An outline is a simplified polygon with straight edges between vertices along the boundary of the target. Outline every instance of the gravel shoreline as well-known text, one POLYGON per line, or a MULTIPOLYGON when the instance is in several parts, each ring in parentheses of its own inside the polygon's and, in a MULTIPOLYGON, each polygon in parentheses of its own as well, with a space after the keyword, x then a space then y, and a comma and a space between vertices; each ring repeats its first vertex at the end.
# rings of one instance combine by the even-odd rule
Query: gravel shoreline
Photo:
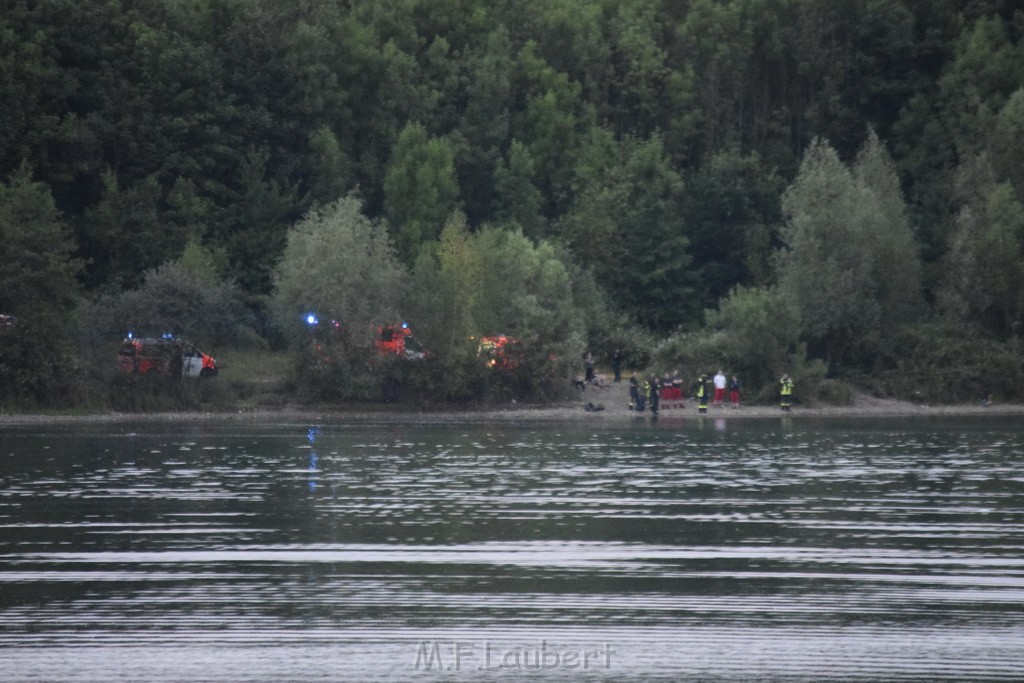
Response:
MULTIPOLYGON (((353 411, 327 407, 290 406, 279 409, 205 412, 187 412, 67 414, 34 414, 0 413, 0 426, 98 424, 140 422, 189 422, 200 423, 237 422, 274 424, 342 422, 375 423, 486 423, 547 421, 569 421, 585 423, 624 423, 651 418, 651 413, 637 413, 628 409, 628 391, 624 383, 601 390, 590 388, 581 393, 578 401, 546 406, 515 404, 467 409, 416 410, 404 407, 391 410, 353 411), (602 407, 595 411, 587 410, 587 403, 602 407)), ((685 408, 663 409, 658 420, 697 420, 703 418, 741 419, 775 417, 833 417, 837 418, 1004 416, 1024 415, 1024 404, 981 404, 927 405, 857 394, 851 406, 794 406, 791 412, 785 414, 776 406, 711 407, 706 415, 698 413, 695 402, 687 400, 685 408)))

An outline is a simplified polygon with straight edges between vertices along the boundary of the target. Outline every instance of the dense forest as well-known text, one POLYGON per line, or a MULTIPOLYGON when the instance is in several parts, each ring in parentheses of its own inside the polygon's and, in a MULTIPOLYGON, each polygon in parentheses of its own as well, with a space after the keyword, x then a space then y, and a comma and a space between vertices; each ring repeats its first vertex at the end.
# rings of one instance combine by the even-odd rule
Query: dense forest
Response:
POLYGON ((0 328, 0 406, 101 405, 111 384, 112 351, 127 330, 173 331, 213 348, 270 349, 295 356, 295 391, 321 399, 389 400, 409 388, 442 401, 558 396, 587 348, 601 360, 620 347, 632 369, 691 373, 724 365, 765 397, 782 370, 796 376, 799 395, 841 400, 844 386, 941 402, 1024 396, 1024 12, 1008 0, 77 0, 0 0, 0 313, 9 316, 0 328), (420 363, 384 362, 373 355, 372 330, 407 319, 430 354, 420 363), (475 339, 500 332, 523 340, 523 358, 507 373, 482 370, 475 339), (341 325, 314 345, 300 318, 308 311, 341 325))

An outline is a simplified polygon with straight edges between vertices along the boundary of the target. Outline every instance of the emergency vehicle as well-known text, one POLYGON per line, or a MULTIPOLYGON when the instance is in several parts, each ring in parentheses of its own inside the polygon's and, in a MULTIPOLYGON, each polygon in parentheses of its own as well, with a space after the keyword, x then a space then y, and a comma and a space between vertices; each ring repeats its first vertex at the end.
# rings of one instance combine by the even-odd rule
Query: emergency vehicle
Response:
POLYGON ((375 346, 379 354, 384 355, 392 354, 408 360, 418 360, 425 357, 426 353, 422 346, 413 336, 408 324, 404 322, 400 325, 386 325, 379 328, 378 335, 375 341, 375 346))
POLYGON ((117 362, 119 371, 126 375, 143 375, 173 378, 178 377, 201 378, 211 377, 217 374, 218 368, 215 359, 201 351, 193 344, 170 335, 159 337, 139 337, 129 334, 123 341, 118 352, 117 362))
MULTIPOLYGON (((420 342, 413 337, 410 326, 405 321, 400 324, 390 324, 379 326, 374 337, 373 344, 378 356, 385 357, 394 355, 406 360, 417 360, 425 358, 428 354, 420 342)), ((335 320, 329 320, 325 325, 321 325, 317 314, 307 314, 304 320, 311 331, 313 348, 323 361, 329 361, 327 354, 330 339, 335 338, 342 333, 342 324, 335 320)))
POLYGON ((478 356, 484 359, 488 368, 511 369, 518 367, 522 358, 523 350, 521 341, 504 335, 482 336, 478 346, 478 356))

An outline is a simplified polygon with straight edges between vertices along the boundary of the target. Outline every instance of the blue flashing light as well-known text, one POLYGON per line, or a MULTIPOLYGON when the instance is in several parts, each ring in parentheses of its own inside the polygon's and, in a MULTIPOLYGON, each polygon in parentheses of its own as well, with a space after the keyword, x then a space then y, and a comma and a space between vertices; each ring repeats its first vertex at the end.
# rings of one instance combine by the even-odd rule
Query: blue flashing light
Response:
POLYGON ((401 325, 402 329, 408 329, 409 327, 408 323, 405 321, 403 321, 401 325))
POLYGON ((306 323, 310 326, 314 326, 318 325, 319 321, 318 317, 312 313, 308 313, 305 318, 306 323))
POLYGON ((134 333, 129 331, 127 334, 127 339, 129 339, 130 340, 134 338, 134 333))

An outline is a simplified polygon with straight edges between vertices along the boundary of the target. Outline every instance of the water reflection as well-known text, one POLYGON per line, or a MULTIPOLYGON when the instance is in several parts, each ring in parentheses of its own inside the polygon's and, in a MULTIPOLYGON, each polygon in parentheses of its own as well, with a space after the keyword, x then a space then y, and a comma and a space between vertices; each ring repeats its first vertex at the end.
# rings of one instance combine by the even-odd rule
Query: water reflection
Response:
POLYGON ((318 456, 315 449, 315 442, 319 429, 315 427, 310 427, 307 432, 307 439, 310 445, 309 466, 310 475, 308 487, 311 492, 315 491, 316 487, 316 475, 318 471, 318 456))
POLYGON ((665 416, 595 432, 590 425, 453 425, 177 426, 0 432, 0 678, 15 680, 379 680, 582 679, 591 680, 1018 680, 1024 645, 1024 478, 1019 474, 1024 435, 1014 423, 809 422, 786 417, 761 421, 665 416))

